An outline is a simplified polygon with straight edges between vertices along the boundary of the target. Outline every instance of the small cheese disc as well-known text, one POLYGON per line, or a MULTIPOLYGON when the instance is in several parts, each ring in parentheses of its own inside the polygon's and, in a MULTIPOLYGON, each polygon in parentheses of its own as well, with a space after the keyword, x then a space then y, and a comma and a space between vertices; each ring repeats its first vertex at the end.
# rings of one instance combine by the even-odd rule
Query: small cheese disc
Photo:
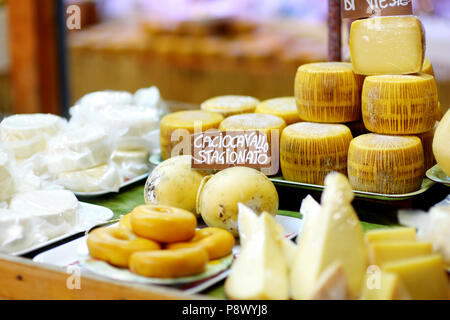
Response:
POLYGON ((203 110, 220 113, 225 117, 233 115, 241 114, 246 113, 253 113, 260 101, 253 97, 248 96, 232 95, 227 95, 225 96, 220 96, 209 99, 201 104, 201 109, 203 110))
POLYGON ((360 120, 361 116, 361 90, 363 81, 363 77, 355 74, 350 63, 338 62, 325 62, 323 63, 314 63, 304 65, 298 68, 295 80, 295 94, 299 116, 302 120, 315 122, 334 123, 350 122, 360 120))
POLYGON ((295 97, 283 97, 277 98, 267 100, 260 103, 256 108, 255 113, 259 113, 270 114, 277 116, 283 119, 286 123, 288 125, 301 121, 298 112, 296 104, 295 97))
POLYGON ((347 155, 348 149, 352 136, 350 129, 344 125, 338 124, 326 124, 303 122, 288 126, 283 132, 280 145, 280 163, 283 176, 286 180, 312 184, 323 185, 324 180, 328 173, 335 171, 346 174, 347 168, 347 155))
POLYGON ((365 79, 362 94, 362 113, 365 126, 371 132, 383 134, 417 134, 426 132, 432 130, 435 124, 436 110, 438 106, 438 95, 436 83, 434 77, 426 74, 418 74, 416 75, 392 75, 370 76, 365 79))
POLYGON ((183 154, 190 154, 190 147, 191 145, 190 136, 196 130, 200 133, 212 129, 217 129, 224 118, 221 114, 202 110, 191 110, 189 111, 180 111, 167 115, 161 120, 160 129, 160 143, 162 158, 165 160, 177 155, 179 155, 181 150, 176 150, 177 154, 171 155, 173 148, 181 143, 183 148, 183 154))
POLYGON ((387 16, 385 17, 374 17, 367 19, 362 19, 354 21, 351 26, 350 37, 349 41, 351 58, 354 69, 356 73, 364 75, 397 74, 410 74, 422 71, 425 47, 425 38, 423 28, 419 19, 414 16, 387 16))
POLYGON ((403 194, 417 191, 420 187, 423 179, 424 169, 424 155, 422 145, 420 139, 414 136, 391 136, 374 134, 370 133, 353 139, 350 145, 348 155, 348 174, 351 185, 355 190, 385 194, 403 194))

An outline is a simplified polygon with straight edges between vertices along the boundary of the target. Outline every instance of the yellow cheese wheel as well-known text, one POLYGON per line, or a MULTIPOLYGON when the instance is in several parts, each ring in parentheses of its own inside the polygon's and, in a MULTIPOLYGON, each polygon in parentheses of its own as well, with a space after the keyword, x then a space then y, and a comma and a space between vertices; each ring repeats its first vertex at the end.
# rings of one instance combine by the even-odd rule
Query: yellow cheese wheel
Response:
POLYGON ((223 96, 220 96, 209 99, 201 104, 201 109, 204 110, 219 113, 226 117, 239 114, 248 113, 252 113, 260 102, 259 100, 253 97, 248 96, 234 95, 227 95, 223 96))
POLYGON ((169 159, 173 156, 177 156, 181 150, 177 150, 176 154, 172 155, 172 149, 180 143, 184 144, 183 154, 190 154, 190 145, 191 147, 190 135, 197 129, 202 132, 212 129, 217 129, 224 118, 221 114, 200 110, 192 110, 188 111, 180 111, 167 115, 161 120, 160 129, 160 141, 161 153, 163 160, 169 159))
POLYGON ((236 115, 229 117, 222 121, 219 127, 220 131, 250 131, 255 130, 260 132, 266 134, 270 145, 271 143, 271 134, 273 130, 278 130, 279 138, 283 130, 286 126, 285 121, 280 117, 268 114, 256 113, 249 113, 245 114, 236 115))
POLYGON ((436 83, 434 77, 426 74, 418 74, 416 75, 392 75, 370 76, 365 79, 362 94, 362 113, 365 126, 369 131, 382 134, 417 134, 426 132, 432 130, 435 124, 436 111, 438 104, 438 95, 436 83))
POLYGON ((260 103, 256 108, 255 113, 260 113, 271 114, 282 118, 286 123, 288 125, 298 122, 301 120, 298 113, 295 97, 281 97, 267 100, 260 103))
POLYGON ((425 58, 424 61, 421 73, 428 74, 434 76, 435 76, 433 67, 431 61, 429 59, 425 58))
POLYGON ((312 184, 323 185, 325 177, 332 171, 340 172, 346 175, 347 167, 347 154, 352 135, 350 129, 344 125, 338 124, 325 124, 305 122, 301 122, 289 126, 283 131, 280 144, 280 163, 283 176, 286 180, 312 184))
POLYGON ((403 194, 417 191, 420 187, 423 179, 424 169, 424 155, 422 145, 420 139, 414 136, 391 136, 374 134, 370 133, 353 139, 350 145, 348 153, 348 174, 351 185, 354 189, 362 191, 386 194, 403 194))
POLYGON ((354 73, 351 63, 337 62, 325 62, 323 63, 315 63, 303 65, 298 68, 295 80, 295 94, 299 115, 302 120, 314 122, 335 123, 350 122, 360 120, 361 116, 361 110, 360 106, 361 98, 361 90, 364 77, 354 73))

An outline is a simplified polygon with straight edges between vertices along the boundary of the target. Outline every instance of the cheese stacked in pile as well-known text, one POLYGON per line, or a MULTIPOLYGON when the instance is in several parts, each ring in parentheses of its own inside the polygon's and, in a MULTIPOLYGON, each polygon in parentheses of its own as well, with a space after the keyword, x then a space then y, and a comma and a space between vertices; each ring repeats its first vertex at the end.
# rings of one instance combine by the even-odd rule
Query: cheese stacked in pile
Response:
POLYGON ((434 164, 434 160, 430 145, 433 138, 438 110, 438 93, 431 61, 424 59, 425 43, 423 28, 419 19, 412 16, 401 16, 397 17, 377 17, 355 21, 352 25, 350 35, 350 48, 353 68, 357 74, 367 76, 364 81, 361 98, 362 114, 365 128, 374 133, 356 138, 350 146, 348 165, 348 174, 353 188, 358 190, 392 194, 412 192, 419 189, 424 172, 434 164))

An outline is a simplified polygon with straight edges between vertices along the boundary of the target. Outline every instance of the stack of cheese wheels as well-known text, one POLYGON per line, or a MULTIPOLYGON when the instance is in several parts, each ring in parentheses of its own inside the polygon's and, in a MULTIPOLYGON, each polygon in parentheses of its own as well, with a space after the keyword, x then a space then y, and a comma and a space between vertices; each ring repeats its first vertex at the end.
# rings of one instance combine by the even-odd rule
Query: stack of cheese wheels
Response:
POLYGON ((255 113, 259 113, 270 114, 277 116, 283 119, 286 123, 288 125, 302 121, 299 116, 296 104, 295 97, 281 97, 279 98, 275 98, 263 101, 256 107, 255 113))
POLYGON ((160 147, 163 160, 182 154, 191 154, 191 134, 203 132, 212 129, 218 129, 220 124, 224 118, 220 113, 218 113, 202 110, 194 110, 190 111, 180 111, 167 115, 161 120, 160 129, 160 147))
POLYGON ((295 80, 295 94, 300 118, 306 121, 326 123, 341 123, 361 120, 361 90, 364 77, 354 74, 351 63, 337 62, 325 62, 323 63, 315 63, 303 65, 298 69, 295 80))
POLYGON ((410 136, 390 136, 371 133, 354 138, 350 144, 348 155, 348 174, 350 182, 353 188, 361 191, 390 194, 403 194, 413 192, 419 189, 422 182, 424 171, 424 154, 421 141, 418 137, 410 136))
POLYGON ((425 39, 422 25, 419 19, 413 16, 398 16, 396 17, 375 17, 356 21, 352 23, 350 35, 350 49, 353 68, 356 73, 366 77, 363 84, 361 99, 362 116, 365 128, 372 133, 355 138, 350 146, 348 162, 348 175, 353 188, 358 190, 389 194, 396 194, 412 192, 419 189, 425 169, 429 169, 435 162, 431 148, 436 121, 439 117, 437 87, 431 62, 425 58, 425 39))
POLYGON ((340 124, 326 124, 305 122, 301 122, 289 126, 283 131, 280 146, 280 164, 284 179, 305 183, 323 185, 326 175, 333 171, 341 172, 346 175, 347 167, 347 153, 352 137, 351 131, 347 126, 340 124))
POLYGON ((257 106, 260 102, 259 100, 253 97, 248 96, 232 95, 227 95, 225 96, 220 96, 209 99, 201 104, 201 109, 212 112, 216 112, 221 114, 225 117, 240 114, 246 113, 250 113, 254 112, 257 106))
POLYGON ((111 142, 104 130, 93 127, 91 128, 79 127, 65 131, 51 142, 47 156, 47 165, 50 173, 56 175, 59 184, 73 191, 80 192, 110 191, 119 189, 121 178, 117 168, 109 163, 112 150, 111 142))
POLYGON ((254 130, 266 135, 269 143, 269 150, 271 150, 272 140, 272 134, 278 134, 278 139, 279 139, 283 130, 286 126, 285 121, 281 118, 277 116, 269 114, 259 113, 248 113, 246 114, 242 114, 231 116, 222 121, 219 128, 221 132, 234 131, 252 131, 254 130))
POLYGON ((58 116, 50 114, 19 114, 5 118, 0 125, 1 138, 6 148, 11 149, 15 156, 19 160, 26 159, 38 153, 46 150, 49 139, 57 135, 62 129, 66 121, 62 118, 58 116))

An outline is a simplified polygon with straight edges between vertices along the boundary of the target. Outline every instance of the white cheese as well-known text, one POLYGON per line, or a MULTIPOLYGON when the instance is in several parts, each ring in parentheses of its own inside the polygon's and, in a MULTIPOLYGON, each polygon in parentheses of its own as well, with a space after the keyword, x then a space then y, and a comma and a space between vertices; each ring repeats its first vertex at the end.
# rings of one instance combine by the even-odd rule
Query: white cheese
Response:
POLYGON ((58 184, 70 190, 77 192, 87 192, 110 191, 117 191, 119 190, 122 179, 118 170, 115 166, 109 165, 102 165, 102 166, 91 168, 89 169, 71 172, 66 172, 60 173, 57 177, 58 184))

